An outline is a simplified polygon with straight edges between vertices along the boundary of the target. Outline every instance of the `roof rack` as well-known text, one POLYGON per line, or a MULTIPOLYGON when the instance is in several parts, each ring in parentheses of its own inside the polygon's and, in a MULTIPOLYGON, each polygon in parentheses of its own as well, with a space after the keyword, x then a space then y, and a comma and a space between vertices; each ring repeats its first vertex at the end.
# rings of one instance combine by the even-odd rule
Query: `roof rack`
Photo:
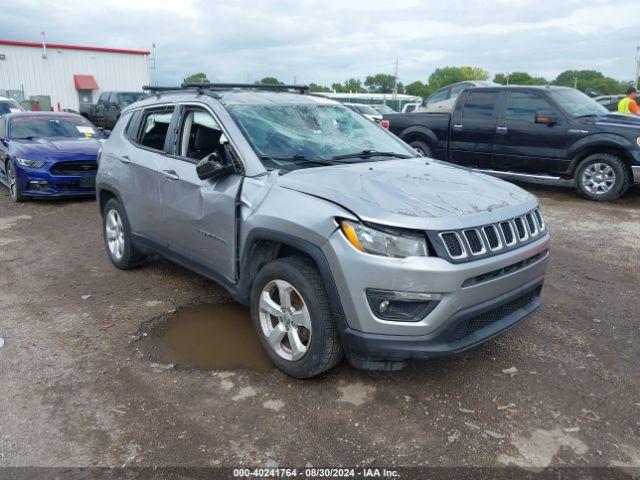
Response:
POLYGON ((188 83, 184 82, 179 86, 152 86, 148 85, 142 87, 143 90, 153 92, 162 92, 186 90, 193 89, 201 91, 208 90, 225 90, 238 89, 271 90, 275 91, 286 90, 294 90, 302 94, 308 93, 309 89, 308 85, 298 85, 247 83, 188 83))

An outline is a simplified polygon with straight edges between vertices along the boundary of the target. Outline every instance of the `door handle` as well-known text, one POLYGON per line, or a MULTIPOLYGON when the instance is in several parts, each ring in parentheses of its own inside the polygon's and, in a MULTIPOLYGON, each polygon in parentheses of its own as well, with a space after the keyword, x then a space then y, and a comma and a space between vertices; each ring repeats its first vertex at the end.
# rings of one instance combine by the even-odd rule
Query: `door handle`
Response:
POLYGON ((174 170, 163 170, 162 173, 163 176, 168 179, 173 180, 179 180, 180 177, 179 176, 174 170))
POLYGON ((497 132, 500 133, 507 133, 508 130, 506 126, 498 126, 496 129, 497 132))
POLYGON ((453 124, 453 129, 457 130, 461 130, 463 129, 463 125, 461 124, 453 124))
POLYGON ((120 155, 118 158, 121 162, 126 164, 131 162, 130 158, 128 155, 124 154, 125 155, 120 155))

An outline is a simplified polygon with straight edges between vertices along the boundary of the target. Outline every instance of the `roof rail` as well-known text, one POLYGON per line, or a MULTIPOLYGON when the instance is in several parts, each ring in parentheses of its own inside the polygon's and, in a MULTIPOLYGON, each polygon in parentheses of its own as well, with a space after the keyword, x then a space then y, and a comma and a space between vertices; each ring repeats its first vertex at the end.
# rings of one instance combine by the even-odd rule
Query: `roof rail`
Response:
POLYGON ((178 86, 155 86, 145 85, 147 86, 142 86, 142 90, 145 91, 157 92, 166 91, 174 91, 179 90, 182 88, 178 86))
POLYGON ((247 83, 183 83, 180 88, 193 88, 213 90, 242 89, 276 90, 295 90, 302 94, 308 92, 309 88, 307 85, 297 85, 275 84, 247 83))

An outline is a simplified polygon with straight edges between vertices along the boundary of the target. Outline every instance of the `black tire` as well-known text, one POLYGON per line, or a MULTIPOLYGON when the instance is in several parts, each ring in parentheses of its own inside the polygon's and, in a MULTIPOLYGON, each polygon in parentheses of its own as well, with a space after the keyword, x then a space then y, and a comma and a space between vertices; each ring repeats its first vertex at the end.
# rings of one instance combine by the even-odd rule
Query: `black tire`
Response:
POLYGON ((6 166, 7 179, 9 183, 9 191, 11 199, 15 203, 20 203, 25 201, 29 198, 20 192, 20 186, 16 174, 15 167, 12 161, 8 159, 6 166))
POLYGON ((576 169, 574 178, 576 183, 576 188, 581 195, 585 198, 594 201, 611 201, 623 195, 629 187, 631 180, 631 173, 627 165, 620 158, 615 155, 606 153, 595 153, 583 159, 576 169), (605 165, 611 168, 614 173, 615 177, 613 185, 606 191, 600 193, 596 192, 592 187, 590 192, 589 187, 584 184, 585 171, 598 164, 605 165))
POLYGON ((123 207, 117 199, 113 198, 106 202, 102 212, 103 226, 103 236, 107 253, 110 259, 115 266, 120 269, 125 270, 137 267, 145 262, 146 256, 137 250, 132 242, 131 233, 131 229, 123 207), (122 226, 121 230, 123 242, 123 246, 122 253, 120 257, 113 253, 107 238, 107 224, 109 216, 112 211, 116 212, 122 226))
POLYGON ((433 150, 431 146, 427 143, 421 140, 416 140, 409 142, 409 145, 420 154, 424 157, 433 158, 433 150))
POLYGON ((313 377, 332 368, 341 360, 343 353, 337 327, 330 311, 328 298, 323 281, 314 263, 307 258, 294 256, 278 259, 269 263, 260 270, 253 283, 250 300, 250 308, 251 320, 260 341, 267 354, 277 368, 292 377, 302 379, 313 377), (259 312, 260 295, 265 287, 274 280, 284 280, 293 286, 301 296, 309 311, 311 322, 311 333, 307 350, 303 357, 295 361, 282 358, 270 344, 262 328, 259 312))

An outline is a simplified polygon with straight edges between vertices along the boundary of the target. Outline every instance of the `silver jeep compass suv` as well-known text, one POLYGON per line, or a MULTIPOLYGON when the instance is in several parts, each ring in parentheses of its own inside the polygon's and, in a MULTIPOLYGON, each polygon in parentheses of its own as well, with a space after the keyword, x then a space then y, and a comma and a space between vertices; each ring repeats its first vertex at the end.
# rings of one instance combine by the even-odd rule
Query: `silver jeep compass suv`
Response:
POLYGON ((119 269, 138 267, 151 252, 161 255, 220 283, 240 302, 249 306, 252 322, 264 348, 276 366, 293 377, 308 378, 333 367, 344 354, 352 364, 363 368, 396 369, 407 359, 449 355, 475 346, 517 325, 541 306, 540 294, 547 265, 549 236, 535 197, 509 183, 436 160, 424 158, 386 130, 331 100, 304 94, 302 87, 269 86, 210 84, 155 89, 153 94, 125 108, 99 158, 97 193, 108 255, 119 269))

